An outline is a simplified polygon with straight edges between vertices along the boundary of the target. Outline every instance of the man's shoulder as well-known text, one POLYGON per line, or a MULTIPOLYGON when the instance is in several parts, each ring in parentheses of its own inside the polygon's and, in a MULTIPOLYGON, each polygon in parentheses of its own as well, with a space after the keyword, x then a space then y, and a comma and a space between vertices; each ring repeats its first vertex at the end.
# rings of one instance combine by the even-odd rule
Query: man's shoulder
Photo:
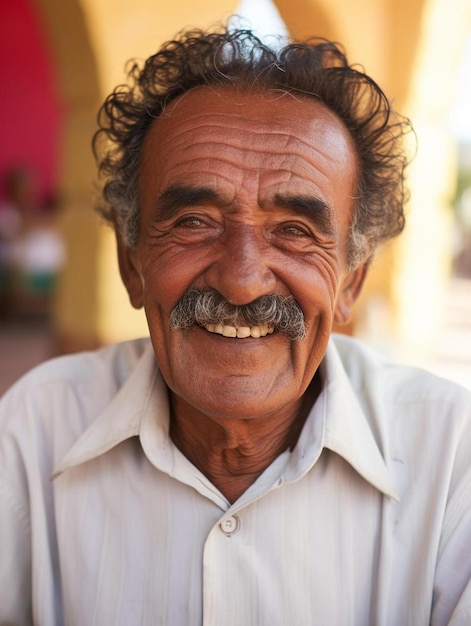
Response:
POLYGON ((113 401, 138 367, 149 344, 148 340, 134 340, 107 346, 98 350, 59 357, 46 362, 35 368, 18 381, 0 400, 0 458, 10 459, 2 465, 5 472, 15 472, 15 467, 28 466, 31 472, 41 474, 46 483, 55 466, 86 430, 113 401))
POLYGON ((61 356, 49 360, 35 367, 15 383, 4 395, 0 401, 0 416, 3 427, 9 421, 19 419, 18 414, 23 416, 33 414, 38 418, 42 413, 55 414, 71 415, 75 410, 79 413, 91 415, 100 411, 107 405, 129 377, 149 344, 149 339, 138 339, 109 345, 96 350, 61 356))
POLYGON ((360 341, 346 337, 336 336, 333 341, 349 384, 380 450, 390 467, 394 469, 394 458, 402 458, 403 466, 415 471, 432 472, 439 457, 454 459, 453 463, 460 473, 468 471, 471 452, 471 392, 460 385, 419 368, 398 363, 360 341))
POLYGON ((334 335, 333 340, 350 383, 357 395, 371 397, 377 396, 383 399, 391 399, 396 406, 418 403, 427 405, 450 403, 456 406, 460 404, 471 409, 471 391, 452 381, 444 378, 422 368, 396 362, 386 355, 357 339, 341 335, 334 335))
POLYGON ((114 380, 118 385, 123 383, 147 347, 149 340, 142 338, 108 345, 92 351, 86 351, 54 357, 34 367, 15 383, 7 394, 19 387, 24 388, 35 388, 52 383, 61 383, 65 384, 83 381, 98 382, 97 375, 114 380))

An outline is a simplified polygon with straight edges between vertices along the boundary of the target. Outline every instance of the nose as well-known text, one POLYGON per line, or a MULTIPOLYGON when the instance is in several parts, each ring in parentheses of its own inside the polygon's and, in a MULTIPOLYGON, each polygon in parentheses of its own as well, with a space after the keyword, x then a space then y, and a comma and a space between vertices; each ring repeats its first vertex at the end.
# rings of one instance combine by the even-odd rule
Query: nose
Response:
POLYGON ((250 227, 240 227, 229 232, 218 242, 218 250, 214 261, 207 270, 205 276, 207 286, 214 288, 232 304, 241 305, 252 302, 261 296, 275 293, 277 280, 270 266, 269 244, 264 240, 263 235, 253 232, 250 227))

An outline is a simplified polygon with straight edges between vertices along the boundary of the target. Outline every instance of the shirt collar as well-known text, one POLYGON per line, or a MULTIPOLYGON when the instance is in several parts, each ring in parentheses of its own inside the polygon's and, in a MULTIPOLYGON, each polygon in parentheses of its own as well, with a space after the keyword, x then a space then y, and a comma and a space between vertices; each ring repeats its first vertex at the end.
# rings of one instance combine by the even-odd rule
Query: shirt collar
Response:
MULTIPOLYGON (((282 481, 287 482, 297 480, 313 466, 323 448, 327 448, 343 457, 363 478, 386 495, 398 499, 389 473, 365 415, 351 386, 332 338, 321 366, 323 389, 308 418, 295 449, 290 455, 282 472, 282 481)), ((171 474, 175 461, 175 449, 168 437, 169 410, 166 386, 158 370, 152 346, 150 342, 131 375, 107 407, 87 428, 54 469, 52 478, 56 477, 67 469, 98 457, 128 438, 141 435, 141 441, 147 456, 160 457, 160 468, 171 474)))
POLYGON ((150 411, 165 423, 168 419, 169 414, 167 393, 162 379, 158 371, 152 346, 150 342, 130 376, 102 413, 95 419, 91 423, 55 467, 52 475, 53 479, 69 468, 86 462, 105 453, 123 441, 131 437, 139 435, 143 416, 150 411))
POLYGON ((283 482, 294 482, 310 470, 316 462, 323 449, 328 449, 342 457, 367 481, 384 494, 398 500, 398 497, 385 462, 373 434, 366 416, 351 385, 335 345, 334 338, 331 338, 324 358, 320 367, 322 382, 322 390, 307 419, 295 448, 288 458, 281 475, 283 482))
POLYGON ((399 499, 389 471, 374 436, 368 420, 351 385, 337 350, 333 339, 331 339, 322 366, 322 371, 324 382, 323 390, 325 406, 324 446, 343 457, 361 476, 380 491, 398 501, 399 499))

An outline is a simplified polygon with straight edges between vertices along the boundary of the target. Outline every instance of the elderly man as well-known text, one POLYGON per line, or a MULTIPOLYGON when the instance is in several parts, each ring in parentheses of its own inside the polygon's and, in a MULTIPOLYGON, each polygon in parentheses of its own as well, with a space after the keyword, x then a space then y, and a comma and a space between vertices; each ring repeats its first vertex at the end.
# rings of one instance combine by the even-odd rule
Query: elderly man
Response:
POLYGON ((339 47, 323 41, 268 50, 249 31, 185 32, 131 72, 129 88, 120 87, 105 101, 95 145, 104 182, 103 215, 115 225, 121 274, 133 306, 145 308, 151 337, 49 362, 30 374, 8 393, 1 406, 0 622, 17 624, 223 626, 381 626, 471 624, 471 399, 463 389, 424 373, 391 364, 351 338, 331 337, 333 324, 347 323, 376 245, 402 231, 405 159, 400 142, 409 124, 392 112, 383 93, 369 77, 350 66, 339 47))

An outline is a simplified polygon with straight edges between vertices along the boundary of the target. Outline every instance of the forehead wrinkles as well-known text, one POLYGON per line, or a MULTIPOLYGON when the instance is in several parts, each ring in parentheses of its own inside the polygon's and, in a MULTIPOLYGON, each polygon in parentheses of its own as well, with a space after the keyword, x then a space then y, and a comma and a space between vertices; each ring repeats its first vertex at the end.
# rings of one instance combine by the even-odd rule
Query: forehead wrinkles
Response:
POLYGON ((238 114, 220 113, 193 113, 189 116, 178 115, 156 120, 154 130, 159 136, 162 132, 164 143, 167 133, 172 148, 185 148, 194 143, 195 134, 224 145, 229 139, 234 147, 247 148, 263 151, 271 142, 278 149, 286 149, 289 145, 299 153, 315 150, 325 158, 329 158, 333 149, 349 149, 345 135, 347 131, 341 127, 341 122, 331 115, 328 124, 326 119, 318 119, 312 113, 309 117, 297 119, 296 111, 293 111, 293 118, 274 116, 268 120, 266 114, 262 117, 251 117, 238 114))
POLYGON ((325 170, 331 170, 332 166, 342 174, 346 164, 348 147, 346 140, 338 130, 325 127, 315 122, 305 125, 302 134, 298 128, 293 132, 291 128, 285 129, 287 123, 274 129, 272 123, 262 123, 258 126, 254 126, 253 120, 221 115, 208 121, 208 116, 201 115, 196 123, 186 119, 170 128, 170 133, 166 133, 164 128, 156 129, 154 144, 160 153, 165 152, 165 159, 167 166, 173 165, 204 168, 204 163, 211 170, 210 162, 219 161, 230 166, 274 170, 280 173, 285 172, 301 178, 308 178, 314 169, 318 177, 329 178, 325 170), (159 140, 162 130, 163 142, 159 140), (223 120, 228 119, 227 125, 223 120))
MULTIPOLYGON (((353 141, 340 119, 322 104, 313 101, 275 100, 250 95, 230 94, 230 98, 203 89, 187 96, 173 109, 154 121, 145 140, 140 182, 142 193, 154 195, 167 186, 185 181, 194 185, 210 185, 231 194, 230 189, 235 193, 243 187, 252 188, 262 186, 266 194, 282 185, 283 190, 323 196, 326 192, 332 202, 336 196, 354 193, 358 162, 353 141)), ((337 197, 337 202, 345 199, 337 197)))

